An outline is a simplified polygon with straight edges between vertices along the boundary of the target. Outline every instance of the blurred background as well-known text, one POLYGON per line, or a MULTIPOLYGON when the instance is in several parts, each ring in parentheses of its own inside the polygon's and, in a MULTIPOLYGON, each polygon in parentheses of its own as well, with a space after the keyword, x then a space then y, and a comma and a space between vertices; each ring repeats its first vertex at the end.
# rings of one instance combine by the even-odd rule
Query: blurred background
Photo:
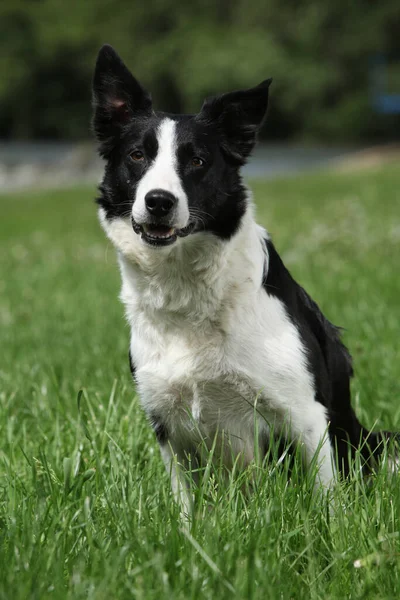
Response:
POLYGON ((205 96, 257 84, 268 76, 274 77, 269 117, 263 132, 263 143, 248 169, 248 174, 263 176, 295 171, 356 153, 357 161, 378 161, 397 153, 400 136, 400 13, 398 0, 366 0, 325 2, 321 0, 194 0, 154 0, 150 3, 128 0, 1 0, 0 10, 0 189, 71 182, 71 177, 88 182, 99 177, 101 167, 93 149, 90 132, 91 77, 98 48, 106 42, 114 46, 134 73, 152 93, 156 108, 180 112, 198 111, 205 96))

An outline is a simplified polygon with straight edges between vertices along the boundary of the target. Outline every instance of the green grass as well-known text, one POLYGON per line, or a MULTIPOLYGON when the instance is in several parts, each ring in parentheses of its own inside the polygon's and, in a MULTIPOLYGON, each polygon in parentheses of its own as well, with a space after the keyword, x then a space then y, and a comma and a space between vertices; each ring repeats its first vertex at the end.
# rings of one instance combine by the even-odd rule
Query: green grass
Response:
MULTIPOLYGON (((93 204, 94 188, 12 194, 1 198, 0 241, 0 599, 90 598, 113 600, 136 598, 258 598, 263 599, 400 598, 400 480, 383 470, 365 484, 356 477, 348 486, 337 487, 332 511, 318 495, 311 495, 311 482, 294 475, 292 485, 287 485, 284 470, 251 468, 254 492, 249 498, 243 492, 243 479, 234 476, 225 490, 216 484, 220 473, 212 468, 197 496, 197 517, 190 533, 183 531, 153 435, 145 421, 130 378, 127 355, 129 333, 118 298, 119 276, 113 250, 99 229, 93 204), (354 561, 361 559, 361 568, 355 568, 354 561)), ((276 245, 294 275, 316 299, 329 318, 345 328, 345 340, 354 355, 356 373, 352 397, 360 418, 366 425, 400 429, 399 325, 400 319, 400 169, 388 166, 385 170, 355 174, 320 174, 254 184, 259 219, 272 232, 276 245)))

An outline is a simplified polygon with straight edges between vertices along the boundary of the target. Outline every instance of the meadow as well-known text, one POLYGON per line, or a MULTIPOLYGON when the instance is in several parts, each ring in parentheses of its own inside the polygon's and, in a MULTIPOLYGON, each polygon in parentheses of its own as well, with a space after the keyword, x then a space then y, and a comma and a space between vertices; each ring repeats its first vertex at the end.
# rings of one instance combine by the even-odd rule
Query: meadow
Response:
MULTIPOLYGON (((356 474, 334 489, 332 508, 317 494, 313 494, 311 477, 301 477, 301 464, 288 484, 284 466, 250 467, 254 491, 250 497, 243 493, 243 478, 234 474, 226 489, 218 485, 219 469, 207 469, 202 487, 196 491, 196 512, 190 529, 182 527, 153 434, 140 409, 128 365, 128 329, 118 297, 120 279, 112 246, 107 242, 96 219, 95 187, 14 193, 0 197, 0 559, 0 600, 6 600, 172 598, 355 599, 394 599, 400 597, 400 475, 389 474, 386 461, 377 473, 364 481, 356 474)), ((366 172, 305 174, 294 178, 253 182, 259 220, 267 227, 290 270, 316 300, 329 319, 344 328, 344 339, 353 354, 356 374, 352 388, 357 415, 366 426, 400 430, 400 169, 394 165, 366 172)))

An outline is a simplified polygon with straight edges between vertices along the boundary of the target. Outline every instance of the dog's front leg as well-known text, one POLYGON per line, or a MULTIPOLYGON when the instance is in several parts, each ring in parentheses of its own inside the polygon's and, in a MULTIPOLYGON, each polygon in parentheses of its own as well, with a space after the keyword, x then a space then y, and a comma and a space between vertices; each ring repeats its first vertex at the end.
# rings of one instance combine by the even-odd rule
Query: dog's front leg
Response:
POLYGON ((317 477, 316 484, 326 491, 331 488, 335 480, 335 475, 333 465, 332 449, 327 428, 318 430, 314 430, 310 428, 308 431, 300 433, 299 437, 301 442, 304 446, 306 464, 313 465, 317 468, 317 477))
POLYGON ((276 414, 277 422, 281 422, 280 428, 282 433, 286 439, 300 445, 302 453, 303 459, 307 467, 317 471, 316 476, 316 486, 326 490, 330 489, 333 485, 335 480, 335 475, 332 448, 328 431, 328 422, 325 408, 312 397, 306 401, 299 402, 298 406, 292 406, 290 410, 285 413, 281 411, 280 407, 277 407, 276 414))
POLYGON ((181 516, 184 521, 188 521, 192 513, 193 501, 187 474, 188 468, 187 459, 175 450, 170 441, 159 442, 161 454, 166 468, 170 476, 172 490, 175 498, 180 507, 181 512, 181 516))
POLYGON ((333 466, 333 462, 332 449, 328 432, 328 423, 324 413, 326 409, 316 403, 314 405, 314 412, 304 413, 296 419, 292 419, 290 427, 292 436, 303 448, 305 461, 308 466, 314 465, 317 469, 317 475, 316 484, 326 490, 332 487, 335 480, 335 474, 333 466))
POLYGON ((193 502, 188 478, 191 464, 190 460, 170 434, 164 420, 157 414, 148 411, 148 418, 155 434, 160 448, 160 452, 166 468, 167 472, 170 476, 172 490, 175 498, 181 509, 181 515, 187 520, 191 514, 193 502))

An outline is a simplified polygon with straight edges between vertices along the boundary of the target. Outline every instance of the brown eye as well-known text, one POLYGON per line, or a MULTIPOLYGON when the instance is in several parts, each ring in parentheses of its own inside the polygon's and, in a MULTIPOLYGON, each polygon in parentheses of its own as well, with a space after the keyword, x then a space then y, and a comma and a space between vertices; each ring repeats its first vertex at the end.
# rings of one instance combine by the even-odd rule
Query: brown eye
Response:
POLYGON ((136 162, 140 162, 144 160, 144 156, 142 152, 138 150, 136 150, 130 154, 131 159, 136 162))
POLYGON ((195 167, 200 167, 204 165, 205 163, 206 162, 202 159, 198 157, 193 157, 191 160, 191 165, 195 167))

